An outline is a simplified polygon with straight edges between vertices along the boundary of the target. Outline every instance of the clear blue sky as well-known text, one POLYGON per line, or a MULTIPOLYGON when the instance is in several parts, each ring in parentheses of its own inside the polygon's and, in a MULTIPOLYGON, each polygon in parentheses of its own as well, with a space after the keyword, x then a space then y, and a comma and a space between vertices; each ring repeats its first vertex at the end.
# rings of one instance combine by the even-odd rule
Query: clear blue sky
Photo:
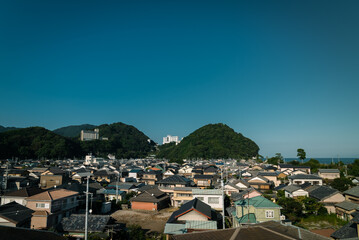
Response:
POLYGON ((21 127, 42 126, 52 130, 60 127, 87 123, 96 124, 119 122, 133 125, 157 142, 161 142, 163 136, 169 134, 183 137, 205 124, 222 122, 255 141, 261 148, 260 155, 271 156, 280 151, 284 157, 296 157, 296 148, 305 148, 308 157, 359 157, 359 1, 302 0, 294 1, 182 1, 127 1, 83 1, 69 0, 19 1, 0 1, 0 77, 1 81, 0 108, 0 125, 21 127))

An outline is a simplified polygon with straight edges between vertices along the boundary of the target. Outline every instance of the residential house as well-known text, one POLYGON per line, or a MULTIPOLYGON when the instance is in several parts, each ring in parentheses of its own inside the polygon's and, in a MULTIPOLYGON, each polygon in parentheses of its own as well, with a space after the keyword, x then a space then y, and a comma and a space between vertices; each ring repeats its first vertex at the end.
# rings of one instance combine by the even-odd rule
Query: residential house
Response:
POLYGON ((282 207, 265 198, 261 196, 256 196, 258 197, 244 199, 239 201, 235 202, 236 211, 233 215, 233 227, 237 227, 243 224, 250 224, 268 221, 281 221, 281 214, 280 210, 282 207))
POLYGON ((216 175, 218 171, 218 168, 215 166, 209 166, 205 168, 204 167, 203 174, 206 175, 216 175))
POLYGON ((139 210, 148 210, 153 211, 160 210, 169 206, 170 202, 170 197, 165 193, 161 191, 157 188, 153 188, 148 190, 144 191, 140 194, 130 199, 131 205, 132 205, 132 209, 139 210))
POLYGON ((281 183, 281 182, 278 178, 278 174, 279 176, 280 172, 275 171, 272 171, 268 172, 260 172, 259 171, 258 176, 261 176, 268 179, 269 181, 273 182, 274 186, 276 187, 280 185, 281 183))
POLYGON ((117 198, 117 201, 122 201, 124 198, 126 194, 126 192, 118 190, 117 191, 115 187, 108 187, 104 189, 103 188, 102 194, 104 194, 105 200, 108 201, 116 200, 117 198))
POLYGON ((93 173, 93 179, 100 183, 109 183, 117 178, 118 176, 117 174, 113 172, 108 169, 101 169, 93 173))
POLYGON ((359 211, 359 204, 349 201, 346 200, 346 201, 341 202, 334 205, 337 216, 347 221, 348 221, 354 218, 353 217, 352 214, 357 211, 359 211))
POLYGON ((0 226, 22 227, 26 228, 30 228, 30 223, 32 215, 34 211, 26 207, 15 202, 11 202, 0 206, 0 226))
POLYGON ((130 178, 134 178, 138 180, 141 179, 144 173, 145 172, 141 169, 136 169, 138 168, 134 169, 133 169, 129 171, 128 177, 130 178))
POLYGON ((167 187, 171 188, 178 187, 187 187, 191 186, 192 181, 183 176, 179 175, 174 175, 167 178, 163 179, 157 182, 160 187, 167 187))
POLYGON ((309 195, 308 191, 305 190, 300 187, 301 186, 295 185, 289 185, 283 188, 283 189, 285 192, 285 197, 292 198, 305 197, 303 196, 308 197, 309 195))
POLYGON ((309 197, 311 197, 317 200, 322 203, 329 213, 335 213, 335 204, 345 201, 345 198, 339 191, 328 186, 320 186, 317 185, 310 187, 306 190, 309 192, 309 197))
POLYGON ((345 225, 333 233, 331 235, 332 238, 336 240, 350 240, 359 239, 359 216, 357 215, 352 219, 345 225))
POLYGON ((234 202, 248 198, 252 198, 257 196, 261 196, 263 195, 262 193, 258 191, 253 188, 248 188, 248 189, 243 191, 239 193, 233 193, 231 196, 231 200, 234 202))
POLYGON ((299 174, 297 175, 293 175, 288 177, 289 180, 289 184, 300 185, 305 183, 309 183, 312 185, 323 185, 323 179, 317 175, 307 174, 299 174))
POLYGON ((42 192, 45 191, 41 189, 36 187, 26 187, 19 190, 14 191, 5 193, 4 194, 1 198, 1 205, 3 205, 14 201, 21 205, 26 206, 26 198, 42 192))
POLYGON ((187 202, 193 199, 193 194, 192 192, 193 188, 191 187, 175 187, 173 190, 173 195, 171 198, 171 205, 175 207, 178 207, 186 202, 187 202))
POLYGON ((161 170, 157 171, 151 170, 147 172, 144 172, 142 177, 141 182, 145 183, 147 185, 155 185, 158 180, 159 182, 162 178, 162 174, 161 170))
POLYGON ((340 171, 337 169, 319 169, 318 171, 318 175, 324 179, 333 180, 336 178, 340 178, 340 171))
POLYGON ((357 186, 352 188, 351 188, 347 190, 344 193, 343 191, 343 195, 344 195, 346 200, 349 201, 356 203, 358 203, 359 205, 359 186, 357 186))
POLYGON ((183 233, 213 229, 217 229, 217 214, 210 206, 199 200, 196 198, 182 205, 180 209, 172 213, 170 217, 165 226, 164 233, 170 235, 183 234, 183 233))
POLYGON ((172 176, 176 174, 174 170, 170 169, 167 170, 167 171, 163 173, 163 179, 167 178, 168 177, 172 176))
POLYGON ((195 175, 193 179, 194 183, 199 187, 202 188, 206 188, 212 186, 213 182, 213 175, 195 175))
POLYGON ((27 202, 25 206, 35 211, 33 214, 31 221, 31 228, 40 229, 49 228, 59 223, 63 217, 68 216, 73 213, 78 205, 78 199, 79 194, 78 192, 62 189, 53 189, 31 196, 26 199, 27 202))
POLYGON ((56 167, 53 167, 40 174, 40 180, 41 188, 46 189, 61 185, 65 182, 66 172, 56 167))
POLYGON ((218 211, 221 211, 223 208, 223 202, 222 191, 218 189, 194 189, 192 190, 193 198, 196 198, 209 205, 214 209, 218 211))
POLYGON ((273 182, 272 182, 266 178, 261 176, 257 176, 252 178, 251 178, 247 180, 248 184, 252 187, 259 190, 270 190, 272 188, 273 184, 273 182))

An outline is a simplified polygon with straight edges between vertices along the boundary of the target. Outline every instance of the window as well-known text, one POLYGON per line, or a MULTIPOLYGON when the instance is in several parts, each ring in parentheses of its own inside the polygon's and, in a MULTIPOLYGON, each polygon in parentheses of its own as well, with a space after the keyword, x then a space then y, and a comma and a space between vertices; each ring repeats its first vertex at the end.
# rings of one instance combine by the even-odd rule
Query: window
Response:
POLYGON ((47 203, 36 203, 36 208, 49 208, 49 204, 47 203))
POLYGON ((214 204, 218 204, 219 202, 219 197, 209 197, 208 200, 209 205, 210 203, 214 204))
POLYGON ((266 218, 274 218, 274 211, 272 210, 266 210, 265 215, 266 213, 266 218))

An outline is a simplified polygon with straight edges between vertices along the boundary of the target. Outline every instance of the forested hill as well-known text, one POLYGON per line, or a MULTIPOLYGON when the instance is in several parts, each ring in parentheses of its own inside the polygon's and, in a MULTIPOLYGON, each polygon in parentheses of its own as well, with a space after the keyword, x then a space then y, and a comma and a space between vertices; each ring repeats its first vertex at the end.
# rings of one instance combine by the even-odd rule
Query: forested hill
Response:
POLYGON ((5 127, 0 125, 0 133, 3 132, 9 131, 12 130, 19 129, 15 127, 5 127))
POLYGON ((94 127, 100 129, 100 136, 109 138, 106 140, 97 140, 81 142, 78 138, 66 138, 44 128, 38 127, 31 127, 0 133, 0 159, 19 157, 20 159, 29 158, 37 159, 42 157, 51 159, 64 158, 83 157, 88 153, 92 153, 96 155, 105 157, 108 153, 113 154, 118 158, 131 158, 146 157, 150 151, 155 150, 155 143, 149 139, 146 135, 134 127, 123 123, 115 123, 110 125, 106 124, 94 127))
POLYGON ((0 133, 0 159, 4 159, 8 158, 17 157, 21 159, 30 158, 35 159, 43 157, 49 158, 68 157, 81 156, 82 152, 81 148, 79 144, 72 140, 56 134, 51 131, 41 127, 32 127, 28 128, 24 128, 16 130, 0 133))
POLYGON ((59 135, 66 137, 74 138, 80 136, 81 130, 91 130, 97 127, 95 125, 87 124, 83 124, 81 125, 76 125, 64 127, 53 130, 53 132, 59 135))
POLYGON ((147 136, 142 132, 133 126, 129 125, 119 122, 120 123, 106 124, 95 127, 99 129, 100 137, 105 137, 109 140, 86 141, 81 143, 82 148, 85 152, 100 153, 104 154, 109 153, 115 154, 117 158, 130 158, 143 157, 147 156, 149 152, 154 150, 156 144, 147 136))
POLYGON ((249 158, 257 156, 259 151, 257 144, 250 139, 245 137, 241 134, 236 132, 231 128, 224 124, 209 124, 198 129, 183 139, 178 145, 172 144, 167 144, 160 146, 160 150, 157 157, 166 158, 171 160, 175 160, 199 158, 213 159, 222 158, 249 158))

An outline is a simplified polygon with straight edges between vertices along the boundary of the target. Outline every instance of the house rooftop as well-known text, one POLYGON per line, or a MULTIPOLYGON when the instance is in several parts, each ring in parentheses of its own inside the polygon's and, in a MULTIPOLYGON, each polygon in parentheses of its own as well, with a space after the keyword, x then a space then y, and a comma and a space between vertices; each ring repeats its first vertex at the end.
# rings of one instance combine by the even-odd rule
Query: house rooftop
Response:
POLYGON ((218 189, 193 189, 192 191, 193 195, 222 195, 222 191, 218 189))
POLYGON ((257 208, 279 208, 281 209, 282 207, 265 198, 266 197, 259 196, 257 196, 252 198, 240 200, 235 202, 235 205, 239 205, 244 206, 251 205, 257 208))
POLYGON ((343 194, 346 195, 350 195, 355 197, 359 197, 359 186, 355 186, 357 187, 354 187, 345 191, 343 194))
POLYGON ((79 193, 74 191, 63 189, 53 189, 55 190, 51 190, 40 193, 27 198, 27 200, 35 200, 33 201, 42 200, 47 200, 52 201, 50 200, 55 200, 71 196, 78 195, 79 193))
POLYGON ((322 178, 317 175, 309 174, 296 174, 298 175, 294 175, 287 177, 290 179, 319 179, 317 180, 322 179, 322 178))

